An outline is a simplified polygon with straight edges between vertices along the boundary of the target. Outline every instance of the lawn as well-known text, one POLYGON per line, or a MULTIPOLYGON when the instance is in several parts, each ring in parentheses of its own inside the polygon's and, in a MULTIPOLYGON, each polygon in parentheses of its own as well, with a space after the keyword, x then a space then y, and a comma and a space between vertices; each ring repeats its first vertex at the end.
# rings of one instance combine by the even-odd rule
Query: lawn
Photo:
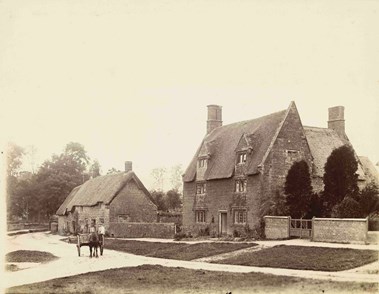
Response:
POLYGON ((171 243, 149 242, 130 240, 106 239, 105 244, 105 248, 144 256, 183 260, 191 260, 204 257, 211 256, 255 246, 258 244, 250 243, 198 243, 194 244, 178 243, 171 243))
POLYGON ((48 252, 39 251, 23 250, 19 250, 17 251, 9 252, 6 256, 6 261, 9 262, 30 262, 41 263, 48 262, 59 258, 48 252))
POLYGON ((299 293, 375 293, 378 289, 376 283, 337 282, 269 275, 260 273, 237 273, 217 272, 179 268, 164 267, 157 265, 145 265, 133 268, 123 268, 90 273, 32 284, 9 288, 5 293, 105 293, 109 294, 116 293, 231 293, 299 293))
POLYGON ((264 249, 259 251, 243 253, 232 257, 216 261, 213 263, 266 267, 267 267, 308 270, 325 271, 340 271, 355 268, 378 260, 378 252, 373 250, 360 250, 344 248, 311 247, 301 246, 287 246, 282 245, 264 249))

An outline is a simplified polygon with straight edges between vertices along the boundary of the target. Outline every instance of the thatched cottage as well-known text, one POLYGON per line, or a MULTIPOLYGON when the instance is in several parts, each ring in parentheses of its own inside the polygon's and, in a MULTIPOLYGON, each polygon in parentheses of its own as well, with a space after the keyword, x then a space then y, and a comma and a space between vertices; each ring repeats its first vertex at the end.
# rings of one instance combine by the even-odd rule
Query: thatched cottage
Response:
MULTIPOLYGON (((232 234, 234 230, 243 230, 246 225, 253 228, 258 226, 261 218, 260 208, 263 202, 272 199, 283 191, 286 176, 289 169, 295 161, 304 159, 311 168, 312 181, 314 190, 319 191, 323 189, 322 179, 326 160, 333 150, 345 144, 351 145, 345 133, 344 107, 340 106, 329 108, 329 115, 328 128, 310 127, 303 126, 295 104, 293 101, 287 109, 258 118, 222 126, 222 110, 220 105, 208 105, 207 133, 186 171, 183 177, 183 225, 186 231, 196 231, 207 228, 218 234, 232 234)), ((368 182, 367 170, 357 156, 359 166, 358 170, 360 186, 368 182)))
POLYGON ((78 232, 82 231, 86 232, 93 221, 96 225, 103 224, 107 232, 111 223, 154 223, 157 219, 157 207, 154 203, 150 194, 132 170, 132 162, 125 162, 125 172, 101 176, 89 180, 83 184, 73 189, 62 204, 57 211, 58 219, 58 232, 61 234, 78 232))

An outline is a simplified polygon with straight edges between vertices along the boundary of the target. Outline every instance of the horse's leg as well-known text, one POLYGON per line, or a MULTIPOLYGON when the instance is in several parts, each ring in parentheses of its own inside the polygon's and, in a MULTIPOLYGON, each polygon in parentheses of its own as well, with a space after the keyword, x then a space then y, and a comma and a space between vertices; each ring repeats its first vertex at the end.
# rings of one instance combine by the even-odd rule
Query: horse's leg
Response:
POLYGON ((89 245, 90 253, 90 258, 92 258, 92 247, 93 246, 89 245))
POLYGON ((96 257, 98 258, 99 257, 98 254, 98 245, 95 246, 96 257))

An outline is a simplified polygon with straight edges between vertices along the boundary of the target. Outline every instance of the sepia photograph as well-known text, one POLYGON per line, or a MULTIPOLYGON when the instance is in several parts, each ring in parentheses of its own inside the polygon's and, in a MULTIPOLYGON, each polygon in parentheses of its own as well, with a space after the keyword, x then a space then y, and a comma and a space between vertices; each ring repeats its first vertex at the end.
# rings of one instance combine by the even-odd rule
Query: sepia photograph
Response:
POLYGON ((0 293, 189 293, 233 294, 248 293, 379 293, 379 1, 369 0, 294 1, 289 0, 0 0, 0 252, 0 293))

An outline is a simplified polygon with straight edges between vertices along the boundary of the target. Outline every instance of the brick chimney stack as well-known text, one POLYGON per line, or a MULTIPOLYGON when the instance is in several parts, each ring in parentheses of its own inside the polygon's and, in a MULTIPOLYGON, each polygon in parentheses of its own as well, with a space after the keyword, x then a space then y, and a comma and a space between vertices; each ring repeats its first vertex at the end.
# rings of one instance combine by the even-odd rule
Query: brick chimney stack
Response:
POLYGON ((345 129, 344 110, 344 106, 336 106, 328 109, 329 113, 328 128, 331 129, 335 130, 337 133, 341 138, 346 138, 345 129))
POLYGON ((132 170, 132 161, 125 161, 125 172, 133 171, 132 170))
POLYGON ((218 105, 209 105, 207 106, 208 110, 207 130, 207 134, 208 134, 216 128, 222 126, 222 107, 218 105))

